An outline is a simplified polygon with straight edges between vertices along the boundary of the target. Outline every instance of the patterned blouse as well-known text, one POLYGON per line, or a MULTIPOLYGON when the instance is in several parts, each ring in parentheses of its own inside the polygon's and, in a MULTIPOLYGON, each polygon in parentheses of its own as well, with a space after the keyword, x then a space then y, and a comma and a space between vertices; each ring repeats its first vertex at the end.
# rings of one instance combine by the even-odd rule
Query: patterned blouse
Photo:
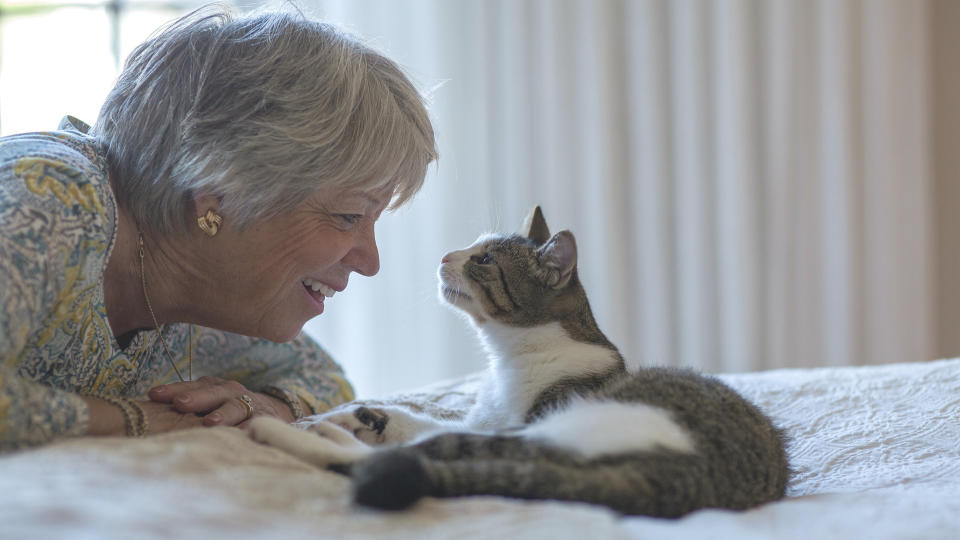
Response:
MULTIPOLYGON (((84 435, 90 416, 81 395, 101 393, 142 398, 151 387, 178 380, 155 331, 140 331, 124 349, 119 345, 108 322, 104 303, 103 274, 117 234, 117 206, 108 181, 107 165, 100 145, 88 134, 87 124, 67 116, 56 132, 29 133, 0 138, 0 452, 42 444, 59 437, 84 435)), ((314 414, 354 397, 341 369, 319 346, 303 335, 284 345, 194 325, 193 350, 194 377, 208 375, 237 380, 253 391, 268 393, 290 404, 302 397, 314 414)), ((190 324, 169 324, 160 329, 181 373, 185 373, 190 324)))

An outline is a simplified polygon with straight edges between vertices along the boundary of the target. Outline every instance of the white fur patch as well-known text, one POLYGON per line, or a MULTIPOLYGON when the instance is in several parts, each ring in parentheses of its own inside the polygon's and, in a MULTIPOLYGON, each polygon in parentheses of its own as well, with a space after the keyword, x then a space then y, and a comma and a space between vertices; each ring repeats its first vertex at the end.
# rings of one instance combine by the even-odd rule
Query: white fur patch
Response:
POLYGON ((321 421, 311 425, 305 430, 294 427, 274 417, 260 416, 252 420, 247 431, 250 438, 260 443, 277 448, 318 467, 326 467, 332 464, 349 464, 362 460, 374 452, 373 448, 355 438, 352 433, 333 423, 321 421))
POLYGON ((677 452, 695 453, 694 441, 687 431, 673 420, 669 412, 659 407, 635 403, 575 401, 568 407, 523 430, 522 435, 527 438, 541 441, 554 446, 575 451, 588 458, 637 451, 646 451, 661 447, 677 452))
POLYGON ((620 362, 616 352, 598 345, 572 340, 558 321, 531 328, 511 327, 495 321, 489 321, 479 332, 491 362, 489 376, 477 395, 477 404, 468 417, 468 422, 473 428, 498 429, 522 425, 526 415, 538 395, 546 388, 560 380, 606 373, 620 362))

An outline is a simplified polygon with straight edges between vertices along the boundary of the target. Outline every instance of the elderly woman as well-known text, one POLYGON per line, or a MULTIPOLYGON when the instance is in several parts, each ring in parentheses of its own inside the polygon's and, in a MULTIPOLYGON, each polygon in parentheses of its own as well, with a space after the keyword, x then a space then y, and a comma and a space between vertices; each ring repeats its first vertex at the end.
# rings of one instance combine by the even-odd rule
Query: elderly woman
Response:
POLYGON ((294 15, 273 13, 241 18, 204 8, 177 21, 134 50, 92 128, 68 116, 58 131, 9 136, 0 143, 0 451, 38 445, 61 437, 87 435, 141 435, 197 426, 242 426, 254 415, 269 415, 292 421, 353 397, 340 368, 300 331, 307 320, 323 312, 325 300, 346 288, 351 271, 370 277, 380 268, 373 228, 382 211, 407 202, 421 187, 427 165, 436 158, 433 131, 420 95, 394 63, 331 27, 294 15))

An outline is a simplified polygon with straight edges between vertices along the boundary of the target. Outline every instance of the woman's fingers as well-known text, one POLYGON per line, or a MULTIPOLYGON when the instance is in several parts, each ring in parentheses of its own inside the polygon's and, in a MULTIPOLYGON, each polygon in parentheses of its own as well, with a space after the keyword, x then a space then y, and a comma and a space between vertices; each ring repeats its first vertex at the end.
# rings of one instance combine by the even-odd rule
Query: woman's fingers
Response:
POLYGON ((208 426, 225 425, 238 425, 250 419, 257 413, 258 407, 253 393, 246 393, 228 400, 221 405, 221 406, 204 417, 204 425, 208 426))
POLYGON ((206 376, 194 381, 168 384, 151 389, 148 394, 154 404, 168 408, 173 412, 196 417, 196 422, 205 426, 234 426, 245 427, 252 417, 262 415, 273 416, 288 422, 293 421, 293 415, 288 405, 274 397, 250 391, 239 382, 206 376))
POLYGON ((153 434, 195 427, 202 426, 203 418, 195 414, 190 413, 186 414, 178 412, 168 405, 151 401, 142 401, 140 405, 147 417, 147 434, 153 434))
POLYGON ((225 403, 221 407, 204 417, 204 425, 208 426, 225 425, 233 425, 245 429, 254 416, 272 416, 287 422, 293 422, 293 415, 288 406, 276 398, 265 394, 250 392, 246 392, 236 399, 232 399, 225 403), (249 397, 249 409, 244 403, 243 396, 249 397))
POLYGON ((205 386, 180 393, 172 401, 174 408, 182 412, 193 412, 200 413, 214 410, 230 401, 249 391, 239 382, 211 378, 212 380, 205 386))
POLYGON ((203 413, 214 410, 231 400, 249 392, 243 385, 235 381, 221 379, 214 377, 202 377, 196 381, 180 383, 175 383, 154 388, 148 394, 153 400, 172 404, 176 410, 185 413, 203 413))
POLYGON ((152 388, 148 392, 148 396, 152 402, 153 401, 163 403, 170 403, 176 394, 174 387, 178 384, 183 384, 181 383, 174 384, 164 385, 152 388))
POLYGON ((172 402, 176 397, 193 390, 202 389, 224 381, 215 377, 203 376, 194 381, 190 381, 166 384, 155 387, 149 390, 148 395, 151 400, 166 403, 172 402))

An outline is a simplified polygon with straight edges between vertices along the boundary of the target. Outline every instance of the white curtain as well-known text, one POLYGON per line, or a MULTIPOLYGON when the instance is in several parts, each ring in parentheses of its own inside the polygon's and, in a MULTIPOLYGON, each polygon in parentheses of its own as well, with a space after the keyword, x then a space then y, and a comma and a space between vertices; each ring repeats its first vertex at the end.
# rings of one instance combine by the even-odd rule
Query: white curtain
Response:
POLYGON ((514 231, 531 206, 540 203, 553 230, 571 229, 578 239, 581 275, 600 325, 632 365, 691 365, 710 372, 924 360, 933 356, 931 177, 928 152, 928 5, 925 1, 473 0, 373 1, 306 1, 306 12, 341 23, 388 52, 425 88, 434 88, 432 106, 442 159, 413 205, 381 220, 378 231, 383 271, 373 279, 358 277, 308 327, 344 365, 362 395, 374 395, 480 369, 486 361, 468 325, 435 300, 435 269, 445 251, 467 245, 483 231, 514 231))

